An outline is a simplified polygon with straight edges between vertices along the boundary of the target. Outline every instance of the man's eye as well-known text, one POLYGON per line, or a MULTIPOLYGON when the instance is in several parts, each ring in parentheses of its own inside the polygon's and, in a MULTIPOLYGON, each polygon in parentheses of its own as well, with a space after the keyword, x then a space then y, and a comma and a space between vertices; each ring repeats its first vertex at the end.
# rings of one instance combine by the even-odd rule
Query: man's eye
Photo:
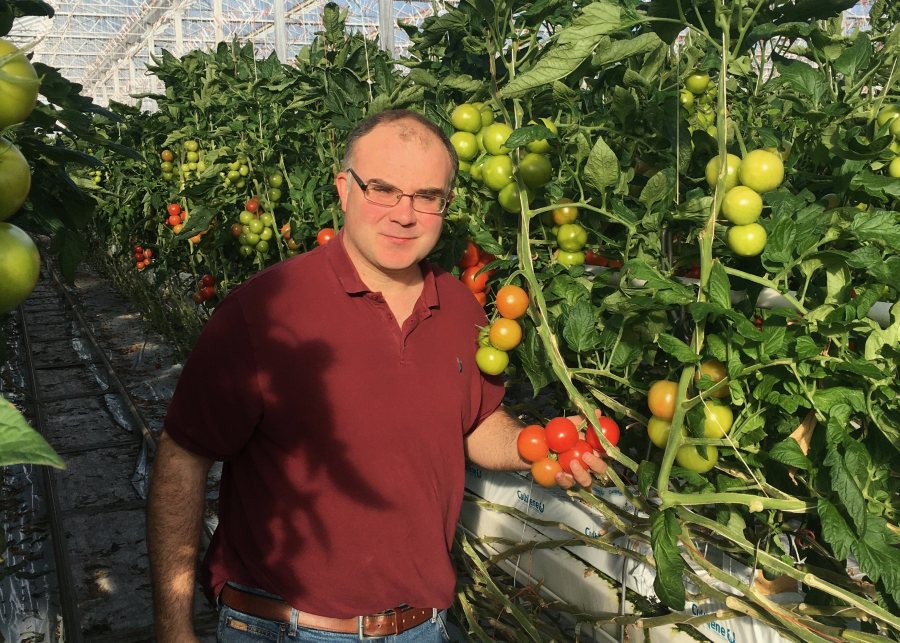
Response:
POLYGON ((396 192, 396 189, 390 186, 381 185, 377 184, 373 184, 368 187, 371 191, 381 194, 391 194, 396 192))
POLYGON ((423 203, 437 203, 440 201, 441 197, 437 195, 431 194, 417 194, 416 198, 423 203))

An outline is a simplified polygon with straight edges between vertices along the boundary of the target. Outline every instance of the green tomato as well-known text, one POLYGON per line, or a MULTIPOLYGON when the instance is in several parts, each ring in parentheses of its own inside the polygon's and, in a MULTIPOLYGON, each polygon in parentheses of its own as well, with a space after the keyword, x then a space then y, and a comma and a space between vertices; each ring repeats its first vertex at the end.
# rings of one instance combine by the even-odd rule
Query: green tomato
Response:
POLYGON ((742 161, 738 170, 738 177, 742 185, 746 186, 759 193, 763 193, 774 189, 780 185, 784 178, 784 166, 782 158, 777 154, 767 150, 758 149, 750 152, 742 161))
POLYGON ((465 131, 458 131, 451 135, 450 140, 458 156, 461 161, 471 161, 478 155, 479 151, 477 140, 475 134, 465 131))
MULTIPOLYGON (((741 164, 741 159, 735 155, 727 153, 726 162, 725 191, 729 190, 738 184, 738 171, 741 164)), ((720 170, 720 156, 715 156, 707 164, 705 170, 705 176, 707 183, 711 189, 715 189, 717 183, 720 170)))
POLYGON ((270 213, 264 213, 259 216, 259 220, 263 225, 267 227, 271 227, 274 223, 274 216, 270 213))
POLYGON ((533 188, 538 188, 544 185, 550 181, 552 174, 552 168, 548 157, 543 154, 533 152, 529 152, 521 158, 518 166, 518 170, 526 186, 533 188))
POLYGON ((478 368, 483 372, 489 375, 498 375, 505 370, 509 362, 509 358, 506 352, 491 346, 481 346, 476 352, 475 358, 478 368))
POLYGON ((891 177, 896 178, 900 178, 900 156, 893 158, 888 168, 888 172, 891 177))
POLYGON ((38 281, 40 269, 40 256, 37 246, 26 232, 11 224, 0 221, 0 315, 10 311, 29 296, 38 281))
POLYGON ((721 438, 725 435, 730 432, 733 424, 734 417, 732 409, 728 406, 724 404, 707 403, 704 407, 704 436, 708 438, 721 438))
POLYGON ((481 116, 482 128, 494 123, 495 119, 494 113, 489 105, 484 105, 479 109, 481 116))
POLYGON ((694 102, 694 94, 690 91, 686 89, 681 89, 679 95, 679 100, 681 105, 687 109, 689 109, 693 106, 694 102))
POLYGON ((459 172, 470 173, 472 165, 472 163, 468 161, 458 161, 458 168, 459 172))
POLYGON ((499 191, 497 198, 499 203, 504 210, 511 213, 521 213, 520 191, 516 182, 512 181, 499 191))
POLYGON ((764 228, 758 222, 745 225, 738 225, 732 226, 728 229, 726 239, 728 247, 737 255, 745 257, 750 257, 759 255, 765 247, 767 239, 767 234, 764 228))
POLYGON ((737 225, 744 225, 756 222, 762 213, 763 203, 761 196, 755 191, 745 186, 735 186, 726 193, 722 205, 722 212, 728 221, 737 225))
POLYGON ((671 422, 653 415, 648 422, 647 427, 648 435, 652 443, 659 448, 665 448, 668 440, 671 429, 671 422))
POLYGON ((249 225, 254 219, 254 215, 250 212, 244 209, 239 215, 239 222, 243 225, 249 225))
POLYGON ((567 252, 575 252, 580 250, 587 244, 587 232, 582 226, 577 223, 568 223, 560 226, 556 235, 557 243, 560 249, 567 252))
POLYGON ((164 161, 160 164, 160 168, 162 172, 167 172, 171 173, 173 171, 174 167, 173 163, 168 161, 164 161))
POLYGON ((484 128, 483 137, 483 142, 485 149, 489 154, 496 155, 507 154, 510 150, 504 146, 505 143, 514 130, 507 124, 498 122, 490 125, 484 128))
POLYGON ((472 163, 469 169, 470 176, 475 180, 479 182, 483 181, 483 168, 485 161, 488 157, 485 156, 480 158, 472 163))
POLYGON ((688 76, 685 81, 685 87, 692 93, 696 95, 703 94, 707 89, 710 83, 710 76, 705 73, 695 72, 688 76))
POLYGON ((478 132, 482 127, 481 111, 475 106, 471 104, 461 104, 456 107, 451 114, 451 123, 456 130, 464 132, 473 133, 478 132))
POLYGON ((513 180, 513 163, 511 157, 504 155, 499 155, 495 156, 490 156, 484 161, 482 169, 482 178, 486 186, 496 191, 500 191, 513 180))
POLYGON ((255 249, 257 253, 262 254, 267 253, 269 249, 269 245, 268 241, 260 239, 255 245, 255 249))
POLYGON ((269 177, 269 185, 273 188, 278 188, 282 187, 284 179, 280 172, 273 172, 269 177))
POLYGON ((686 469, 699 473, 704 473, 710 471, 715 465, 718 459, 718 451, 716 447, 709 445, 705 446, 707 457, 702 456, 694 445, 680 447, 676 454, 676 461, 678 465, 686 469))
POLYGON ((900 142, 900 118, 896 118, 891 121, 890 131, 893 136, 900 142))
POLYGON ((585 253, 582 251, 571 251, 573 252, 565 251, 560 249, 557 253, 557 261, 562 265, 568 267, 583 265, 585 262, 585 253))
POLYGON ((894 105, 886 105, 877 114, 876 120, 879 127, 883 126, 887 123, 894 121, 900 114, 900 106, 894 105))
POLYGON ((10 42, 0 39, 0 58, 11 57, 0 69, 0 121, 0 130, 17 123, 23 122, 30 114, 35 106, 40 84, 38 76, 31 63, 23 52, 10 42))
MULTIPOLYGON (((526 148, 531 152, 545 154, 550 151, 551 147, 550 142, 546 139, 539 139, 526 144, 526 148)), ((541 118, 541 123, 555 135, 559 132, 554 122, 547 118, 541 118)), ((530 121, 529 124, 535 124, 535 121, 530 121)))
POLYGON ((270 240, 273 236, 273 230, 268 227, 263 229, 260 233, 260 241, 266 241, 270 240))
POLYGON ((32 180, 30 168, 26 159, 19 149, 11 142, 6 139, 0 138, 0 221, 5 220, 19 210, 29 194, 32 180))
POLYGON ((254 248, 249 245, 240 245, 239 252, 240 256, 245 257, 249 257, 255 253, 254 248))

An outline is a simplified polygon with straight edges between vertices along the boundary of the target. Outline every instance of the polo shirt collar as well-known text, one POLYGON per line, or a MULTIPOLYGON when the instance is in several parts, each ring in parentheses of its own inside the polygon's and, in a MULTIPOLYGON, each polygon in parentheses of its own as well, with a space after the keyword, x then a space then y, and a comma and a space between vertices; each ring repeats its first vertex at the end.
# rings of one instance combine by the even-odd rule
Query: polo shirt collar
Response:
MULTIPOLYGON (((343 231, 341 229, 332 241, 323 247, 336 277, 345 291, 349 295, 357 295, 371 292, 361 279, 343 244, 343 231)), ((439 302, 434 267, 426 260, 422 260, 419 265, 424 277, 423 291, 420 297, 428 308, 439 308, 439 302)))

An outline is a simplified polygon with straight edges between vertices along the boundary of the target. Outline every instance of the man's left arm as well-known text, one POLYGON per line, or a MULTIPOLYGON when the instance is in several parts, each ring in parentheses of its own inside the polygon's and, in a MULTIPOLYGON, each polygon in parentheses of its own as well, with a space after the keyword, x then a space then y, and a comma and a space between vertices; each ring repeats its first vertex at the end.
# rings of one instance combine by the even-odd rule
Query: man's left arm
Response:
MULTIPOLYGON (((518 455, 517 437, 523 427, 522 423, 508 413, 505 408, 501 407, 482 421, 465 439, 466 456, 471 462, 485 469, 498 470, 529 470, 531 465, 518 455)), ((589 452, 583 456, 586 467, 582 467, 577 461, 572 463, 572 475, 563 472, 557 475, 556 481, 559 486, 568 489, 576 483, 589 489, 592 483, 591 472, 601 475, 605 474, 606 464, 603 459, 589 452)))

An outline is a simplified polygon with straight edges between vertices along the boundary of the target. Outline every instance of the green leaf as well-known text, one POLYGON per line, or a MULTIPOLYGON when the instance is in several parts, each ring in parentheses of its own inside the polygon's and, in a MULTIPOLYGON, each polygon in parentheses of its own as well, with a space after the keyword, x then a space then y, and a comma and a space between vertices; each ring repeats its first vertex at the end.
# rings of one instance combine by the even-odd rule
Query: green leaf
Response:
POLYGON ((592 350, 598 347, 600 338, 596 325, 593 307, 587 299, 579 299, 574 306, 570 308, 565 318, 565 322, 562 334, 568 345, 575 351, 580 353, 592 350))
POLYGON ((832 409, 838 405, 845 404, 849 405, 853 410, 859 413, 866 413, 864 391, 852 389, 845 387, 830 387, 832 388, 819 389, 813 393, 813 400, 817 408, 825 415, 831 415, 832 409))
POLYGON ((617 185, 620 171, 617 157, 601 136, 598 136, 588 158, 584 171, 585 178, 590 186, 601 192, 611 186, 617 185))
POLYGON ((809 459, 802 451, 797 441, 790 437, 777 443, 769 450, 769 457, 772 459, 792 467, 809 471, 812 467, 812 463, 809 459))
POLYGON ((894 547, 883 518, 872 516, 868 525, 853 549, 861 570, 867 574, 874 581, 882 581, 887 589, 893 596, 896 602, 900 597, 900 549, 894 547))
POLYGON ((864 170, 855 173, 850 182, 850 189, 861 190, 872 196, 886 199, 891 197, 896 198, 900 198, 900 181, 892 177, 875 174, 869 170, 864 170))
POLYGON ((843 516, 834 504, 821 497, 818 502, 818 513, 822 526, 822 531, 825 541, 831 546, 837 560, 846 560, 856 540, 855 535, 843 516))
POLYGON ((674 174, 671 168, 667 168, 651 176, 642 190, 639 197, 640 202, 649 208, 655 204, 672 198, 674 185, 674 174))
POLYGON ((543 124, 531 124, 519 128, 513 131, 508 138, 504 146, 510 149, 523 146, 533 141, 545 139, 553 139, 557 136, 543 124))
POLYGON ((795 352, 799 360, 803 360, 814 357, 820 353, 821 349, 814 341, 811 337, 804 335, 797 338, 794 347, 795 352))
POLYGON ((697 363, 700 358, 685 342, 671 335, 665 334, 661 334, 658 338, 658 344, 662 350, 671 355, 681 363, 686 364, 697 363))
POLYGON ((650 461, 642 461, 638 467, 638 480, 639 486, 642 496, 649 497, 651 488, 655 483, 658 477, 659 467, 657 463, 650 461))
POLYGON ((768 231, 768 237, 762 258, 767 267, 773 264, 782 265, 791 261, 795 246, 796 229, 793 217, 779 217, 768 231))
POLYGON ((7 400, 0 396, 0 466, 6 466, 16 464, 37 464, 65 468, 64 462, 42 436, 30 427, 20 412, 7 400))
POLYGON ((651 516, 651 544, 656 565, 656 577, 654 581, 654 590, 660 601, 673 610, 680 611, 684 609, 685 597, 685 591, 683 575, 685 566, 678 547, 678 538, 681 533, 681 527, 673 509, 662 511, 654 511, 651 516))
MULTIPOLYGON (((884 245, 896 251, 900 251, 900 213, 883 210, 872 213, 868 212, 860 212, 854 218, 850 226, 850 230, 859 240, 864 242, 869 241, 884 245)), ((900 181, 893 179, 899 185, 900 181)))
POLYGON ((516 349, 516 354, 532 386, 535 395, 552 381, 555 380, 548 368, 548 360, 544 351, 543 345, 534 328, 531 324, 525 324, 523 341, 516 349))
POLYGON ((872 55, 872 49, 870 41, 867 35, 863 32, 856 32, 854 43, 850 47, 844 48, 839 57, 834 61, 833 65, 836 70, 848 76, 856 76, 859 70, 866 70, 872 55))
POLYGON ((812 99, 812 107, 818 107, 821 103, 822 99, 827 90, 827 85, 822 72, 801 61, 795 61, 788 64, 781 63, 776 65, 780 75, 778 80, 789 85, 801 94, 812 99))
POLYGON ((730 282, 727 274, 724 268, 719 261, 715 261, 711 268, 708 285, 710 301, 727 310, 731 308, 730 282))
MULTIPOLYGON (((858 531, 864 530, 869 516, 863 491, 867 474, 864 462, 865 457, 861 457, 858 451, 852 455, 841 453, 841 449, 834 445, 830 445, 824 462, 830 469, 832 488, 840 499, 845 509, 851 517, 858 531)), ((846 448, 851 445, 860 444, 851 439, 845 439, 842 446, 846 448)), ((858 446, 865 452, 864 447, 858 446)))
POLYGON ((591 66, 598 71, 607 66, 633 56, 649 53, 664 45, 656 33, 650 32, 620 40, 609 40, 597 49, 591 60, 591 66))

